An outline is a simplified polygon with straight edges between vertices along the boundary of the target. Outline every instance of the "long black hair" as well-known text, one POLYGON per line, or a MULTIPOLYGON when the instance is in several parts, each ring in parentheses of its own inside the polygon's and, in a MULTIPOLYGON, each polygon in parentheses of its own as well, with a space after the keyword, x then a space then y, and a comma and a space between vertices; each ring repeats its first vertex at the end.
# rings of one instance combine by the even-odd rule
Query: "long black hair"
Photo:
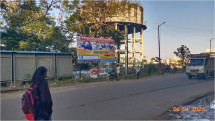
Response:
POLYGON ((32 83, 35 83, 38 89, 39 90, 37 90, 40 95, 41 93, 42 98, 43 96, 42 100, 45 101, 51 102, 51 97, 48 85, 47 80, 45 80, 44 76, 47 71, 48 71, 46 67, 42 66, 40 66, 34 73, 33 77, 32 78, 32 83))
POLYGON ((31 81, 33 82, 31 83, 35 83, 38 87, 39 86, 41 85, 43 80, 44 80, 44 76, 47 71, 48 71, 46 67, 42 66, 40 66, 34 73, 31 81))
MULTIPOLYGON (((36 84, 37 88, 37 93, 39 98, 40 104, 39 102, 39 107, 43 114, 44 111, 50 115, 51 115, 52 111, 52 106, 53 104, 50 92, 48 85, 48 83, 46 79, 45 80, 45 75, 47 72, 48 71, 46 67, 42 66, 40 66, 34 73, 33 77, 32 78, 32 84, 36 84)), ((45 119, 49 120, 48 119, 47 116, 45 119)))

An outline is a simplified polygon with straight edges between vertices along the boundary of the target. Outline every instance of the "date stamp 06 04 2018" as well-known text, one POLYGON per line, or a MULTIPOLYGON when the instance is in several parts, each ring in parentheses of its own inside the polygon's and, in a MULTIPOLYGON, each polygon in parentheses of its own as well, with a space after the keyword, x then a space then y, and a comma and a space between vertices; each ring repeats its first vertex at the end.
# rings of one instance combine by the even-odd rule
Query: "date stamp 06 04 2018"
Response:
POLYGON ((205 110, 205 107, 173 107, 173 112, 182 112, 180 111, 185 112, 205 112, 206 108, 205 110))

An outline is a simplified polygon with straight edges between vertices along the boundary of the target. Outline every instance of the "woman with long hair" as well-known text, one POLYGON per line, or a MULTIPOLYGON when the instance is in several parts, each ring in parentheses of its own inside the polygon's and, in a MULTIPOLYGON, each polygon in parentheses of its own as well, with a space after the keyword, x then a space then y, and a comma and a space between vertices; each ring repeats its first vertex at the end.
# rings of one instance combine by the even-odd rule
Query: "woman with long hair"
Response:
POLYGON ((35 120, 51 120, 52 108, 53 103, 47 80, 45 78, 47 77, 47 73, 48 69, 43 66, 40 67, 35 71, 33 76, 32 79, 32 85, 35 84, 36 84, 37 90, 38 101, 38 105, 36 109, 35 116, 35 120))

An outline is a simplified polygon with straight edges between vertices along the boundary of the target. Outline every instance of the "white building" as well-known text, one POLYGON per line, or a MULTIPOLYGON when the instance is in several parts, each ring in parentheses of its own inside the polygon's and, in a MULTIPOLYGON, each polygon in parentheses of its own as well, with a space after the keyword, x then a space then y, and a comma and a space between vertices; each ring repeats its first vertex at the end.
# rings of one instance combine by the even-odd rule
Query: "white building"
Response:
MULTIPOLYGON (((215 48, 211 48, 211 52, 214 53, 215 53, 215 48)), ((205 53, 210 53, 210 49, 206 49, 205 53)))
POLYGON ((171 58, 166 59, 166 62, 168 66, 169 64, 171 68, 178 67, 176 68, 180 68, 180 66, 181 66, 179 62, 181 59, 180 58, 176 56, 172 56, 171 58))

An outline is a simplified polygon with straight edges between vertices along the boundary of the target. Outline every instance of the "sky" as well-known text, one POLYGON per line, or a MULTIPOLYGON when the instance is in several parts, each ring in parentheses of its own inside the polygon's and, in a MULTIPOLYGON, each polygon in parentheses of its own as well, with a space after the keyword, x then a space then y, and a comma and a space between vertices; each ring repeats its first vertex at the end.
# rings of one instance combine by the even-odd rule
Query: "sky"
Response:
MULTIPOLYGON (((158 57, 158 30, 157 28, 160 23, 167 22, 160 26, 160 30, 161 52, 161 58, 166 59, 174 56, 173 52, 177 50, 177 48, 183 45, 187 46, 190 50, 192 54, 205 52, 210 46, 210 39, 214 38, 214 1, 172 1, 174 2, 168 1, 137 1, 142 5, 144 9, 144 19, 147 23, 147 30, 144 31, 144 56, 146 56, 146 59, 150 59, 153 57, 158 57)), ((214 48, 214 40, 212 40, 212 48, 214 48)))
MULTIPOLYGON (((150 59, 153 57, 158 57, 158 25, 164 22, 167 22, 160 26, 160 30, 161 52, 161 59, 164 60, 173 56, 176 56, 172 53, 177 50, 177 48, 183 45, 187 46, 192 54, 195 54, 204 52, 210 48, 210 39, 214 38, 214 5, 215 5, 213 0, 190 0, 192 1, 184 0, 178 0, 180 1, 172 0, 156 0, 158 1, 150 0, 136 0, 136 2, 143 6, 144 10, 144 20, 147 24, 147 30, 144 31, 144 55, 146 59, 150 59)), ((212 42, 212 49, 214 47, 215 39, 212 42)), ((59 12, 54 10, 55 15, 59 12)), ((136 44, 137 49, 141 48, 136 44)), ((139 54, 135 57, 139 58, 139 54)), ((129 44, 129 50, 131 47, 129 44)), ((131 37, 131 35, 128 36, 131 37)))

